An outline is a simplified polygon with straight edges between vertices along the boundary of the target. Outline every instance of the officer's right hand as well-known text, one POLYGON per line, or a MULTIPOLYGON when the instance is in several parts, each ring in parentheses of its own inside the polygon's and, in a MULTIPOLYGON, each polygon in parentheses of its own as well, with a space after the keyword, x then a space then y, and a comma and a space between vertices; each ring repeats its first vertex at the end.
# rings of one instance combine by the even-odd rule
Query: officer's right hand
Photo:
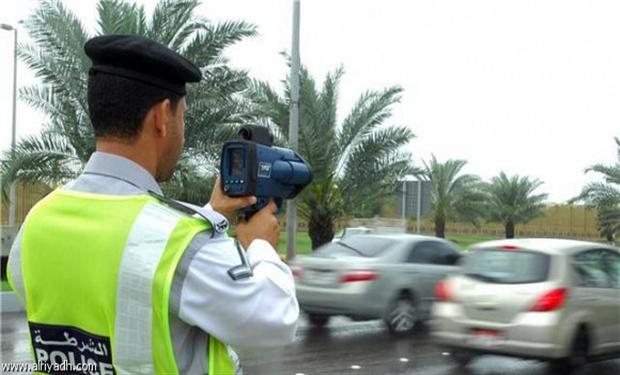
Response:
POLYGON ((219 175, 216 179, 215 185, 209 202, 213 210, 225 216, 230 221, 234 216, 235 212, 241 209, 255 204, 257 200, 255 196, 237 197, 230 197, 225 194, 222 189, 219 175))
POLYGON ((279 223, 275 215, 277 207, 272 199, 269 204, 252 216, 249 221, 240 220, 236 227, 236 233, 238 241, 239 241, 245 250, 249 247, 253 240, 258 239, 264 240, 270 243, 274 249, 277 249, 279 240, 280 230, 279 223))

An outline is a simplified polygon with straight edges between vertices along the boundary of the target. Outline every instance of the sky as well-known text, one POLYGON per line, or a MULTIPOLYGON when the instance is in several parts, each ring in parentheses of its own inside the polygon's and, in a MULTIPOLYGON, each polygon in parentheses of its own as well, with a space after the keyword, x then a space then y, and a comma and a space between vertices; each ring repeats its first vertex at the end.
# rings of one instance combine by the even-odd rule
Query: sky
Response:
MULTIPOLYGON (((476 174, 487 180, 503 171, 539 179, 545 183, 537 191, 549 193, 548 202, 561 203, 577 195, 586 182, 599 179, 595 174, 584 174, 584 170, 595 163, 612 164, 617 160, 614 137, 620 137, 620 3, 614 0, 427 0, 301 0, 300 43, 301 61, 320 83, 331 70, 343 65, 345 73, 341 81, 338 118, 343 120, 363 92, 398 85, 404 89, 401 102, 393 107, 393 115, 386 124, 409 126, 416 136, 406 148, 420 166, 434 154, 439 160, 464 159, 469 161, 462 172, 476 174)), ((292 0, 204 0, 196 13, 213 21, 244 20, 257 25, 259 36, 240 42, 225 52, 232 66, 248 70, 252 77, 269 82, 279 89, 288 69, 280 52, 291 50, 292 0)), ((13 69, 13 34, 0 29, 0 150, 10 149, 13 69)), ((18 22, 26 18, 36 6, 36 1, 3 0, 0 22, 18 26, 20 43, 28 41, 27 33, 18 22)), ((46 121, 42 114, 18 101, 17 112, 17 138, 36 133, 46 121)), ((96 2, 92 0, 65 0, 64 4, 78 16, 91 34, 96 34, 96 2)), ((37 83, 37 79, 24 63, 18 62, 18 88, 37 83)), ((156 2, 141 0, 149 12, 156 2)))

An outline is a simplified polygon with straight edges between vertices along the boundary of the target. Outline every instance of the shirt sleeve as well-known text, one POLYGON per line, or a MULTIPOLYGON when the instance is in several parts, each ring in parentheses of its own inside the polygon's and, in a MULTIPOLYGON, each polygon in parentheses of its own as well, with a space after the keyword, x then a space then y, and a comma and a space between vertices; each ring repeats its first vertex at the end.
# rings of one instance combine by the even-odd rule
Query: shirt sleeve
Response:
POLYGON ((191 325, 197 326, 227 344, 239 349, 279 346, 292 342, 295 334, 299 310, 292 273, 288 266, 282 262, 273 248, 268 242, 261 240, 254 240, 247 250, 246 256, 253 271, 253 276, 235 281, 228 275, 228 270, 242 263, 233 239, 223 236, 219 236, 208 241, 201 246, 192 259, 182 284, 179 308, 179 318, 191 325))
POLYGON ((25 291, 23 283, 23 277, 21 268, 22 248, 21 243, 23 226, 19 230, 12 244, 7 263, 7 280, 15 294, 22 307, 26 308, 25 291))

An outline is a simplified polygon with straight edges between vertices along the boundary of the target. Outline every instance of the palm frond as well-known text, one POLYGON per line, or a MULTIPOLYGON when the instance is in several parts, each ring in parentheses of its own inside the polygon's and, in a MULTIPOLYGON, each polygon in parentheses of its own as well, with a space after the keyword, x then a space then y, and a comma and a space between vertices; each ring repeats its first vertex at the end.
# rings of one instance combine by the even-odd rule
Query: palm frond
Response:
POLYGON ((571 200, 571 202, 582 201, 589 205, 595 206, 599 206, 603 205, 607 202, 612 202, 620 198, 620 188, 613 185, 600 182, 593 182, 585 185, 580 194, 571 200))
POLYGON ((374 132, 358 145, 349 155, 342 174, 338 175, 339 189, 345 200, 345 205, 351 212, 355 213, 356 202, 379 199, 379 197, 390 195, 399 184, 395 182, 411 170, 411 155, 398 151, 408 143, 412 135, 410 129, 403 127, 389 127, 374 132))
MULTIPOLYGON (((174 44, 175 39, 186 24, 191 20, 193 11, 199 4, 198 0, 161 0, 157 5, 153 12, 152 18, 147 31, 146 36, 172 48, 174 44)), ((179 41, 177 44, 181 44, 179 41)))
POLYGON ((208 203, 215 181, 215 175, 204 168, 204 166, 198 165, 196 159, 186 153, 179 161, 172 177, 169 181, 162 183, 161 187, 165 194, 176 199, 202 206, 208 203))
POLYGON ((30 68, 34 70, 37 77, 43 80, 47 85, 56 95, 64 97, 66 101, 72 101, 77 109, 85 113, 87 113, 87 107, 85 95, 86 87, 85 73, 81 74, 75 71, 74 67, 79 64, 75 58, 70 57, 56 56, 52 53, 44 50, 22 45, 18 51, 18 55, 30 68))
POLYGON ((59 62, 73 62, 72 66, 58 67, 69 69, 78 75, 82 74, 88 69, 88 62, 83 51, 83 45, 89 37, 84 28, 80 20, 58 0, 41 0, 37 9, 25 21, 25 25, 32 40, 39 46, 45 46, 45 50, 59 62))
POLYGON ((206 67, 214 63, 220 56, 227 47, 245 38, 256 35, 256 27, 249 23, 241 21, 227 21, 213 25, 209 23, 204 23, 196 30, 203 30, 203 32, 198 32, 190 39, 186 36, 187 41, 181 52, 184 56, 191 60, 201 68, 206 67))
POLYGON ((97 5, 98 21, 98 35, 127 34, 144 35, 147 31, 145 11, 143 6, 128 2, 119 0, 100 0, 97 5))
POLYGON ((348 116, 344 119, 341 131, 339 132, 337 141, 339 154, 344 155, 348 154, 359 143, 378 126, 388 119, 392 114, 392 106, 401 100, 402 87, 394 86, 380 91, 368 91, 361 96, 348 116))
POLYGON ((491 222, 505 223, 510 222, 514 224, 526 223, 542 215, 545 207, 544 201, 549 197, 546 193, 536 194, 534 193, 544 182, 524 176, 515 175, 511 177, 508 176, 502 171, 499 175, 492 178, 491 183, 485 186, 485 191, 489 194, 485 205, 486 209, 487 219, 491 222))
POLYGON ((26 19, 25 25, 32 39, 39 48, 27 45, 20 45, 18 52, 21 59, 57 94, 67 96, 79 106, 79 110, 86 112, 87 108, 83 93, 86 87, 85 77, 89 66, 89 62, 84 53, 82 48, 88 37, 81 23, 74 14, 67 10, 60 1, 51 0, 40 1, 40 5, 31 16, 26 19))
POLYGON ((330 130, 333 132, 336 128, 336 118, 338 105, 340 80, 344 73, 343 67, 339 67, 339 68, 329 73, 328 73, 318 97, 317 104, 319 108, 319 112, 318 115, 320 116, 319 123, 323 125, 326 130, 330 130))
POLYGON ((75 150, 67 143, 63 137, 52 133, 43 133, 39 136, 30 136, 20 141, 17 145, 14 156, 9 152, 3 153, 1 171, 2 189, 4 193, 13 182, 42 182, 51 186, 56 186, 76 177, 82 165, 75 156, 75 150))
POLYGON ((19 88, 19 98, 30 106, 43 112, 50 117, 58 117, 62 116, 62 112, 57 107, 57 97, 50 88, 44 85, 34 85, 30 86, 19 88))
POLYGON ((604 178, 607 183, 614 184, 620 184, 620 162, 613 166, 609 166, 600 164, 596 164, 588 168, 585 172, 596 172, 604 175, 604 178))
POLYGON ((482 189, 482 185, 478 176, 467 174, 461 174, 462 170, 467 163, 465 160, 451 159, 444 162, 439 162, 433 154, 429 162, 424 162, 426 176, 431 183, 431 192, 432 208, 435 219, 444 222, 448 220, 464 220, 476 224, 482 213, 483 208, 482 205, 485 199, 485 195, 482 189))
POLYGON ((275 125, 283 136, 288 138, 289 116, 289 108, 287 100, 280 97, 276 91, 266 82, 255 80, 250 80, 244 95, 247 101, 249 110, 248 112, 252 119, 259 122, 264 120, 275 125))
POLYGON ((602 174, 605 182, 595 182, 586 184, 579 195, 568 201, 571 203, 582 201, 591 206, 596 207, 598 212, 597 217, 598 224, 601 234, 608 238, 613 238, 615 234, 620 231, 620 138, 616 137, 614 139, 617 146, 617 160, 616 164, 611 166, 602 164, 596 164, 586 169, 586 173, 590 172, 594 172, 602 174))

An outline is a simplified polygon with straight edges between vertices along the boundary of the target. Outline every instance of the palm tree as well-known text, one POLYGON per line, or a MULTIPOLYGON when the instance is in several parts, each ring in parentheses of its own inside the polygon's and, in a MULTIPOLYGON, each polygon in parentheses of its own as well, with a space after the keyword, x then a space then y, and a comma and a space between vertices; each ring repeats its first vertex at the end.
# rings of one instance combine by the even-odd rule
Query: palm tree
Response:
POLYGON ((450 159, 443 163, 437 161, 436 157, 432 155, 430 162, 425 164, 425 175, 431 183, 431 195, 433 218, 435 226, 435 236, 445 238, 445 228, 446 222, 451 220, 475 222, 482 214, 482 207, 485 197, 479 177, 471 174, 459 174, 467 162, 463 160, 450 159))
POLYGON ((516 224, 527 223, 535 218, 543 215, 543 211, 545 206, 543 202, 547 198, 548 194, 534 194, 535 190, 544 183, 536 178, 532 180, 525 176, 521 177, 517 175, 509 177, 502 171, 498 176, 492 178, 491 183, 486 185, 486 190, 488 194, 488 199, 485 206, 487 214, 487 220, 490 222, 502 223, 505 228, 505 234, 506 238, 514 238, 516 224))
POLYGON ((620 138, 614 138, 618 148, 616 164, 611 166, 600 164, 596 164, 586 169, 586 173, 591 172, 600 173, 604 178, 604 182, 592 182, 583 187, 581 194, 570 201, 573 202, 580 201, 597 208, 597 219, 600 232, 608 241, 612 242, 619 231, 620 233, 620 138))
MULTIPOLYGON (((145 36, 163 43, 196 63, 203 73, 203 82, 188 86, 186 122, 186 150, 178 171, 164 188, 174 193, 177 198, 191 198, 194 202, 208 199, 208 189, 196 189, 213 170, 207 167, 217 156, 222 142, 235 133, 235 125, 242 122, 244 110, 239 95, 247 86, 247 73, 229 68, 222 52, 225 48, 244 38, 255 34, 255 27, 245 22, 224 22, 215 24, 193 14, 199 0, 163 0, 158 3, 151 16, 147 17, 143 6, 120 0, 101 0, 97 3, 98 25, 95 35, 118 34, 136 34, 145 36)), ((95 148, 94 135, 88 115, 86 97, 87 77, 90 61, 83 51, 83 44, 94 35, 89 35, 80 20, 58 0, 42 0, 25 24, 35 45, 20 45, 19 55, 41 80, 41 84, 20 88, 20 98, 35 108, 45 112, 49 121, 39 135, 29 137, 18 143, 14 159, 9 153, 3 153, 1 170, 3 191, 14 181, 39 181, 55 186, 77 176, 95 148)))
MULTIPOLYGON (((307 220, 313 249, 332 240, 335 220, 346 214, 356 215, 362 202, 380 202, 392 193, 397 187, 396 181, 411 170, 410 155, 400 150, 414 135, 405 127, 383 125, 391 117, 393 105, 400 101, 401 87, 391 87, 377 91, 368 91, 362 94, 341 124, 337 124, 338 88, 344 71, 341 67, 328 74, 320 89, 308 70, 302 67, 300 74, 300 101, 299 152, 311 164, 314 180, 301 196, 300 215, 307 220)), ((288 137, 290 90, 286 79, 284 95, 279 94, 265 82, 254 82, 248 94, 254 108, 253 113, 256 120, 269 126, 281 142, 288 137)))

